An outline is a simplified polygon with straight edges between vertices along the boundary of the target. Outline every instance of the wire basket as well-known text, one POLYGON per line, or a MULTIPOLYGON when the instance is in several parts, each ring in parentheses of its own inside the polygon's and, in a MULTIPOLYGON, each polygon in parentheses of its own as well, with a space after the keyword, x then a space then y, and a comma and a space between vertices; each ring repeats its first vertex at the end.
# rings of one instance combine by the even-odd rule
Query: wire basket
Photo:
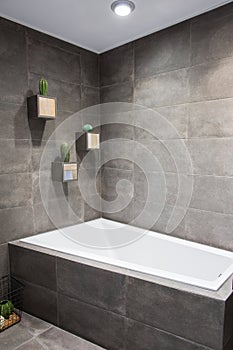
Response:
POLYGON ((18 323, 21 319, 22 311, 23 295, 24 285, 11 276, 7 275, 8 276, 3 276, 0 280, 0 332, 1 332, 10 327, 18 323))

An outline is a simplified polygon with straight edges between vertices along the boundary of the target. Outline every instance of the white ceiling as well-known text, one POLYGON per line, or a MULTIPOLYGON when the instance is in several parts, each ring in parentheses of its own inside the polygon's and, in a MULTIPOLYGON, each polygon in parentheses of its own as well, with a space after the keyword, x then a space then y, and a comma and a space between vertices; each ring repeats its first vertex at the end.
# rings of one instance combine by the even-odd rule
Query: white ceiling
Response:
POLYGON ((113 0, 5 0, 0 0, 0 15, 2 16, 66 41, 98 53, 103 52, 177 23, 232 1, 230 0, 135 0, 136 9, 129 17, 121 17, 117 16, 111 11, 110 6, 113 0))

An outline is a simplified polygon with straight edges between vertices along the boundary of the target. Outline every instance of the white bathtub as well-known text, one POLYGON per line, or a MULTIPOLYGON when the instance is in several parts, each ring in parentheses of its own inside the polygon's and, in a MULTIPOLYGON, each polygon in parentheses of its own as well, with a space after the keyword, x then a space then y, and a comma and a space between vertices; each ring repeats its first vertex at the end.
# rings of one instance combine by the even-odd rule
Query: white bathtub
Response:
POLYGON ((113 221, 102 219, 98 219, 87 223, 84 223, 61 229, 52 231, 20 240, 23 242, 78 256, 92 260, 98 261, 147 274, 181 282, 212 290, 218 290, 233 273, 233 253, 165 235, 118 223, 113 221), (115 246, 121 241, 119 248, 109 248, 107 247, 115 246), (88 247, 88 243, 93 246, 96 245, 101 248, 88 247), (124 245, 126 241, 131 241, 132 243, 124 245), (78 244, 77 240, 86 244, 78 244))

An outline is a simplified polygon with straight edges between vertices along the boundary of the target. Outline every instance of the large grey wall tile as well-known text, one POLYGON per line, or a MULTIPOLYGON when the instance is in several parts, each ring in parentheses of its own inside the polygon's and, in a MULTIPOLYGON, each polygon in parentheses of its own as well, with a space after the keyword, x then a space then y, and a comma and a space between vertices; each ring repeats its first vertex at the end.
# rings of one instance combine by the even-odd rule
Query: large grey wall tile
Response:
POLYGON ((95 87, 99 87, 99 56, 96 54, 92 52, 87 51, 83 51, 81 54, 81 78, 82 84, 89 86, 95 87))
POLYGON ((11 139, 8 140, 0 139, 0 162, 1 164, 0 173, 4 174, 9 173, 21 173, 26 172, 31 170, 31 154, 30 141, 26 140, 15 140, 11 139))
MULTIPOLYGON (((51 162, 55 161, 58 157, 59 160, 60 154, 60 146, 64 141, 64 139, 60 141, 57 141, 55 135, 55 139, 49 140, 49 141, 37 139, 32 142, 32 147, 31 151, 32 155, 32 170, 35 172, 39 171, 51 170, 51 162), (45 150, 45 146, 46 148, 46 158, 44 158, 44 160, 43 164, 40 164, 43 153, 45 150)), ((74 156, 72 153, 70 157, 74 156)))
POLYGON ((204 175, 233 176, 233 155, 232 151, 233 147, 233 138, 201 138, 199 139, 189 139, 186 143, 192 160, 194 172, 195 174, 204 175))
POLYGON ((0 235, 0 244, 4 243, 24 237, 32 235, 34 232, 33 213, 31 205, 26 207, 19 207, 4 209, 0 209, 0 220, 1 224, 0 235))
POLYGON ((193 18, 192 21, 193 23, 201 21, 205 22, 210 21, 224 17, 226 17, 232 14, 233 6, 232 2, 228 3, 215 9, 209 11, 198 16, 193 18))
POLYGON ((58 287, 58 292, 93 305, 95 305, 110 311, 114 311, 121 314, 125 314, 125 276, 101 269, 73 262, 63 259, 58 259, 57 265, 58 287))
POLYGON ((62 81, 76 84, 81 83, 81 78, 80 59, 80 55, 70 53, 51 46, 46 44, 46 43, 31 39, 29 39, 28 49, 29 71, 35 73, 42 74, 45 78, 49 79, 49 77, 62 81))
POLYGON ((77 224, 83 221, 83 201, 81 197, 78 197, 76 202, 74 197, 70 199, 68 195, 68 199, 64 196, 58 196, 52 200, 48 200, 46 199, 44 203, 39 203, 34 205, 35 229, 36 233, 49 231, 55 229, 77 224))
POLYGON ((56 291, 57 287, 56 282, 56 258, 50 255, 40 253, 33 250, 23 248, 12 245, 10 247, 11 273, 19 278, 34 284, 37 284, 43 287, 56 291))
POLYGON ((38 203, 33 206, 34 219, 35 223, 35 232, 37 233, 49 231, 55 229, 55 226, 49 217, 44 207, 43 203, 38 203))
POLYGON ((182 104, 180 105, 169 106, 156 108, 154 113, 150 110, 148 119, 146 119, 146 113, 142 113, 142 117, 138 119, 135 123, 135 139, 155 139, 160 138, 164 140, 168 139, 187 138, 188 120, 188 110, 186 104, 182 104), (149 130, 145 130, 145 128, 149 130))
POLYGON ((3 26, 10 30, 14 30, 16 33, 19 32, 23 32, 25 31, 25 27, 20 24, 17 23, 7 19, 3 17, 0 17, 0 24, 3 28, 3 26))
POLYGON ((102 202, 102 207, 103 217, 114 220, 126 223, 130 223, 134 217, 134 213, 133 192, 133 172, 129 170, 126 170, 114 168, 107 168, 107 167, 102 170, 102 182, 101 186, 102 196, 105 201, 106 202, 102 202), (124 199, 119 196, 117 205, 109 211, 109 202, 116 200, 118 196, 116 190, 118 185, 120 186, 121 192, 121 196, 123 195, 124 199), (127 183, 122 181, 122 180, 127 181, 127 183), (117 184, 120 180, 120 182, 117 186, 117 184), (131 187, 129 186, 131 182, 131 187))
POLYGON ((226 214, 233 214, 233 177, 199 176, 194 176, 194 184, 192 200, 191 199, 190 207, 210 211, 216 212, 220 212, 226 214))
MULTIPOLYGON (((83 218, 85 222, 88 221, 96 219, 101 217, 101 212, 97 210, 96 209, 95 207, 91 206, 86 202, 84 202, 84 216, 83 218)), ((93 201, 96 200, 96 196, 93 196, 93 201)), ((92 198, 89 197, 91 202, 92 202, 92 198)), ((101 206, 100 205, 97 207, 101 209, 101 206)))
MULTIPOLYGON (((53 96, 57 98, 57 107, 58 111, 57 114, 57 118, 59 118, 59 112, 62 111, 70 112, 71 115, 81 109, 81 89, 79 84, 74 83, 59 81, 59 74, 57 77, 52 79, 52 78, 48 79, 49 83, 49 87, 48 94, 49 96, 53 96)), ((29 78, 29 88, 32 95, 38 93, 38 87, 41 76, 42 75, 38 74, 30 73, 29 78)), ((50 121, 46 122, 50 124, 50 121)))
POLYGON ((189 94, 188 73, 186 69, 180 69, 180 70, 158 74, 152 78, 145 79, 136 81, 135 92, 135 103, 148 107, 152 107, 168 106, 178 104, 182 104, 189 101, 189 94))
POLYGON ((125 350, 135 350, 133 349, 141 350, 152 350, 150 349, 159 350, 211 350, 210 348, 199 344, 194 343, 185 339, 178 337, 173 334, 165 332, 160 330, 135 321, 129 320, 127 323, 126 339, 126 343, 125 350))
POLYGON ((127 44, 116 49, 102 54, 100 57, 100 86, 104 86, 116 84, 123 83, 132 79, 133 73, 133 44, 127 44))
POLYGON ((124 318, 116 314, 106 311, 102 309, 59 294, 58 302, 59 306, 59 326, 73 333, 105 348, 115 350, 119 350, 123 348, 124 340, 124 318), (72 309, 72 316, 70 313, 72 309))
POLYGON ((91 150, 87 151, 80 151, 77 142, 76 149, 77 159, 78 163, 81 163, 82 161, 82 168, 84 172, 84 169, 91 170, 89 169, 95 170, 93 169, 98 169, 100 165, 100 158, 101 154, 100 150, 96 149, 91 150))
POLYGON ((84 202, 83 197, 82 199, 81 193, 79 188, 75 182, 69 182, 71 183, 67 183, 67 195, 65 190, 65 194, 69 204, 75 213, 79 216, 80 220, 83 220, 84 202))
POLYGON ((201 101, 219 99, 233 97, 233 61, 232 57, 227 59, 223 59, 216 62, 206 63, 190 68, 189 72, 190 94, 190 100, 194 102, 201 101))
MULTIPOLYGON (((42 172, 33 172, 32 175, 32 194, 33 204, 37 204, 42 202, 41 194, 40 189, 40 177, 46 181, 46 177, 49 175, 45 172, 45 173, 41 171, 42 172)), ((50 195, 48 192, 48 196, 50 195)))
POLYGON ((188 137, 228 137, 233 136, 233 121, 232 117, 233 99, 229 97, 228 99, 224 99, 194 103, 188 105, 189 124, 188 129, 188 137))
POLYGON ((0 54, 0 74, 2 83, 0 89, 0 101, 12 103, 24 103, 27 90, 27 75, 26 52, 26 42, 24 32, 23 30, 19 30, 15 31, 15 28, 11 28, 7 25, 1 23, 0 41, 0 45, 1 49, 0 54))
POLYGON ((102 217, 111 220, 116 221, 122 223, 128 224, 130 225, 134 219, 135 216, 134 211, 134 204, 132 200, 126 207, 117 211, 113 212, 113 213, 108 211, 108 209, 109 205, 107 203, 102 205, 102 217))
MULTIPOLYGON (((119 141, 116 137, 116 139, 112 141, 110 140, 105 143, 104 146, 101 146, 101 161, 104 166, 105 167, 122 169, 123 170, 133 170, 134 152, 134 142, 130 141, 131 142, 125 141, 119 141), (116 148, 119 150, 115 153, 116 148)), ((114 136, 114 132, 117 137, 118 131, 118 127, 116 127, 116 132, 112 131, 109 134, 110 137, 114 136)), ((132 129, 130 128, 124 131, 126 136, 127 132, 130 136, 132 133, 132 129)), ((107 133, 108 128, 105 128, 104 134, 107 133)), ((120 129, 124 129, 121 126, 120 129)))
POLYGON ((80 167, 79 170, 80 176, 82 176, 82 180, 79 185, 82 186, 81 189, 86 195, 93 195, 95 194, 90 191, 90 184, 92 184, 94 185, 97 192, 100 192, 100 186, 101 180, 99 171, 96 175, 97 169, 98 168, 88 168, 80 167))
POLYGON ((135 78, 140 79, 158 74, 160 72, 164 72, 186 67, 190 64, 190 59, 189 55, 190 49, 190 22, 185 22, 165 31, 161 31, 150 36, 144 39, 136 42, 135 55, 135 78))
POLYGON ((204 62, 209 60, 213 60, 231 56, 233 56, 233 38, 232 34, 233 30, 233 15, 229 13, 229 16, 220 17, 205 21, 201 18, 193 23, 191 27, 191 52, 192 56, 191 60, 193 65, 204 62))
MULTIPOLYGON (((76 182, 71 182, 62 184, 62 186, 59 182, 55 182, 50 186, 48 186, 47 190, 43 192, 43 199, 45 202, 63 198, 67 198, 67 199, 73 207, 77 209, 75 206, 75 200, 80 200, 81 194, 76 182)), ((43 188, 45 184, 51 181, 51 170, 45 171, 35 172, 32 174, 33 188, 33 204, 37 204, 42 202, 41 193, 41 188, 43 188)))
POLYGON ((162 117, 166 118, 171 125, 172 130, 174 127, 175 131, 175 135, 171 130, 170 132, 170 127, 168 127, 164 134, 167 134, 167 138, 171 138, 172 139, 177 138, 177 134, 178 134, 178 138, 186 138, 187 136, 188 122, 188 112, 187 105, 185 104, 177 105, 165 107, 156 108, 156 112, 158 112, 162 117))
POLYGON ((233 250, 232 226, 233 224, 233 215, 228 215, 206 211, 191 209, 189 209, 185 218, 185 227, 186 239, 217 247, 228 250, 233 250))
POLYGON ((109 86, 103 87, 100 90, 100 101, 101 103, 120 102, 124 102, 133 103, 133 83, 131 82, 124 82, 126 83, 117 84, 109 86))
POLYGON ((0 190, 0 209, 6 208, 10 208, 20 206, 26 206, 32 204, 32 177, 30 173, 18 173, 14 174, 6 174, 0 175, 0 181, 1 185, 0 190), (9 192, 9 188, 11 189, 9 192))
MULTIPOLYGON (((103 142, 109 140, 114 139, 115 142, 117 142, 117 139, 125 139, 133 140, 134 138, 134 131, 135 133, 134 127, 131 123, 127 124, 127 120, 126 119, 126 124, 117 123, 105 124, 102 120, 103 125, 101 127, 101 141, 103 142)), ((117 146, 117 144, 114 145, 117 146)), ((122 142, 121 140, 119 141, 122 142)))
POLYGON ((177 198, 179 192, 183 191, 184 194, 188 192, 184 188, 180 189, 179 186, 179 181, 182 181, 183 185, 187 186, 187 190, 191 182, 189 177, 183 174, 171 173, 150 172, 150 171, 145 172, 135 169, 134 176, 134 198, 141 201, 146 200, 150 193, 150 200, 153 200, 154 202, 161 203, 165 197, 165 204, 175 206, 177 198))
POLYGON ((100 97, 99 88, 86 86, 82 86, 81 91, 81 105, 82 109, 87 108, 94 105, 98 105, 100 102, 100 97))
POLYGON ((4 103, 0 103, 0 139, 29 139, 30 137, 27 112, 26 106, 4 103))
POLYGON ((0 276, 3 276, 8 274, 9 273, 9 269, 8 252, 8 244, 1 244, 0 247, 0 276))
POLYGON ((187 211, 183 208, 178 208, 165 203, 164 207, 161 203, 151 202, 148 201, 148 207, 146 211, 144 209, 146 202, 139 200, 134 200, 134 217, 135 221, 132 223, 136 226, 147 229, 157 232, 163 233, 182 238, 185 239, 185 222, 184 218, 187 211), (170 218, 171 220, 172 214, 178 225, 172 232, 168 231, 168 225, 170 218))
POLYGON ((78 197, 76 202, 74 198, 68 198, 68 199, 64 196, 58 196, 52 200, 45 199, 44 203, 39 203, 34 206, 35 226, 35 230, 37 233, 42 232, 46 232, 53 229, 67 227, 65 226, 75 225, 83 221, 83 201, 81 197, 78 197))
MULTIPOLYGON (((176 172, 177 170, 171 153, 169 149, 163 141, 155 140, 141 140, 140 143, 135 145, 135 157, 143 160, 143 171, 148 172, 152 171, 156 171, 160 172, 162 168, 163 172, 176 172), (145 156, 145 152, 149 152, 147 159, 145 156)), ((174 140, 174 143, 177 143, 179 146, 179 140, 174 140)))
POLYGON ((223 342, 223 337, 222 330, 224 318, 224 303, 220 301, 198 295, 193 294, 136 279, 131 279, 128 286, 127 303, 127 316, 133 319, 174 334, 210 347, 216 349, 221 349, 223 342))
POLYGON ((49 35, 25 26, 26 36, 27 37, 29 42, 32 40, 37 40, 43 43, 43 42, 50 46, 66 51, 73 54, 77 54, 79 55, 84 52, 87 52, 84 49, 72 44, 62 40, 49 35))
MULTIPOLYGON (((125 180, 133 185, 133 172, 129 170, 118 169, 116 168, 111 168, 105 167, 102 172, 102 185, 101 183, 102 190, 102 194, 103 198, 108 200, 112 200, 116 199, 117 195, 117 183, 122 180, 125 180)), ((128 183, 124 182, 124 184, 122 181, 122 185, 121 190, 126 194, 128 198, 132 198, 132 193, 128 191, 128 183)))

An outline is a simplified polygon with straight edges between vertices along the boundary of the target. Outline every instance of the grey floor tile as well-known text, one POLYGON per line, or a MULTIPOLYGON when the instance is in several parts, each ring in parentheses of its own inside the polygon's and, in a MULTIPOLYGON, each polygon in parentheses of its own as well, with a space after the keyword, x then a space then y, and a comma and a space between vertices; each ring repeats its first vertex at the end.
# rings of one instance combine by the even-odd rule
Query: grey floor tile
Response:
POLYGON ((80 338, 73 335, 67 332, 55 327, 53 327, 48 330, 42 334, 38 336, 37 340, 44 346, 46 350, 97 350, 104 349, 100 347, 80 338))
POLYGON ((18 324, 8 329, 1 333, 0 334, 0 349, 9 350, 14 350, 14 349, 32 338, 32 336, 25 327, 23 327, 21 323, 18 324))
POLYGON ((21 326, 27 329, 28 332, 34 336, 37 336, 52 327, 51 324, 44 321, 38 318, 32 316, 26 313, 23 313, 21 322, 21 326))
POLYGON ((20 346, 14 349, 17 350, 45 350, 45 348, 34 339, 32 339, 32 340, 28 342, 23 344, 20 346))
POLYGON ((77 350, 103 350, 103 348, 89 342, 59 328, 55 327, 50 324, 28 314, 23 313, 21 322, 15 326, 7 330, 0 334, 0 349, 9 350, 77 350))

